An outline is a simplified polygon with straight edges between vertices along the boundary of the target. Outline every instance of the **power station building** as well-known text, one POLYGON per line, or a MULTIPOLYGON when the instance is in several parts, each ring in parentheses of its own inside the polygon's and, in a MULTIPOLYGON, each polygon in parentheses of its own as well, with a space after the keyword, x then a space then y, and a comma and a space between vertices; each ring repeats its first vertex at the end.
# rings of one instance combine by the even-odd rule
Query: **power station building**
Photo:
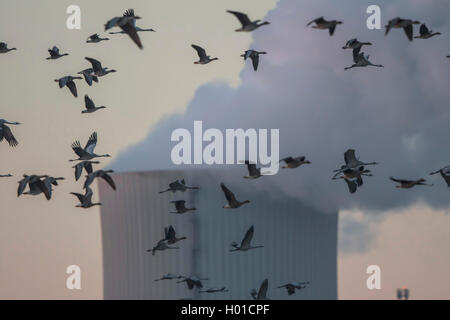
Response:
POLYGON ((267 278, 269 282, 267 297, 271 299, 337 299, 337 231, 338 215, 318 212, 305 207, 299 200, 288 196, 281 191, 262 188, 259 181, 270 177, 253 180, 242 179, 242 171, 236 175, 236 170, 220 169, 216 170, 181 170, 120 173, 113 175, 118 191, 114 191, 105 183, 99 180, 103 253, 104 299, 251 299, 251 288, 258 290, 262 281, 267 278), (197 289, 188 290, 186 283, 179 283, 175 280, 154 281, 168 273, 209 279, 202 282, 203 289, 227 287, 228 292, 218 293, 198 293, 197 289), (184 236, 188 238, 175 244, 179 249, 159 251, 153 256, 148 250, 154 247, 158 241, 164 237, 164 228, 173 225, 179 237, 184 236), (230 252, 232 240, 240 243, 250 226, 254 226, 253 245, 261 245, 265 247, 243 252, 230 252), (250 200, 251 202, 237 209, 223 209, 226 200, 219 185, 223 181, 239 200, 250 200), (198 186, 199 190, 188 190, 184 192, 158 192, 168 188, 169 183, 184 178, 187 185, 198 186), (277 287, 293 281, 310 281, 308 286, 292 295, 277 287), (186 206, 197 209, 183 214, 173 214, 174 206, 170 201, 186 199, 186 206))

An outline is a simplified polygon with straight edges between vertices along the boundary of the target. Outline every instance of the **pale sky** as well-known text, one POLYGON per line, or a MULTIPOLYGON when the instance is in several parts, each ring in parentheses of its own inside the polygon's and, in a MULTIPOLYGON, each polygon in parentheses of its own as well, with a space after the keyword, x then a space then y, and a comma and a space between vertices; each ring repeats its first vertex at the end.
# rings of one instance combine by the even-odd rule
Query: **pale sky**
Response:
MULTIPOLYGON (((449 299, 450 295, 448 269, 450 262, 450 235, 448 231, 450 227, 449 210, 433 210, 421 203, 403 210, 392 212, 387 212, 375 222, 372 218, 358 211, 348 212, 341 212, 341 220, 348 216, 367 225, 374 238, 367 251, 360 253, 356 252, 350 253, 341 252, 338 261, 339 280, 338 285, 340 299, 395 299, 395 289, 406 286, 410 289, 411 299, 449 299), (366 270, 369 265, 378 265, 381 270, 381 290, 368 290, 366 286, 367 275, 366 270)), ((341 229, 340 236, 342 241, 343 236, 341 229)))
MULTIPOLYGON (((78 138, 83 145, 94 130, 100 135, 96 151, 113 155, 143 139, 154 125, 165 116, 183 111, 201 85, 215 81, 223 81, 235 87, 241 82, 239 76, 244 64, 238 55, 252 43, 252 35, 232 32, 238 27, 238 21, 224 10, 231 9, 246 12, 254 19, 261 19, 277 4, 275 0, 247 1, 174 0, 128 1, 125 7, 122 1, 76 1, 81 8, 82 30, 66 30, 66 9, 73 1, 21 1, 3 0, 0 5, 0 40, 19 50, 0 56, 2 97, 3 104, 1 118, 23 123, 12 128, 20 144, 14 149, 0 142, 1 162, 0 173, 12 173, 16 177, 0 180, 0 199, 2 206, 0 217, 0 299, 101 299, 103 295, 100 222, 98 209, 81 210, 74 207, 78 202, 69 192, 81 192, 81 182, 74 183, 70 160, 74 155, 69 145, 78 138), (158 32, 141 34, 144 50, 140 51, 125 35, 108 35, 112 40, 95 44, 85 44, 86 37, 97 32, 104 36, 103 25, 110 17, 121 15, 127 8, 133 8, 142 18, 137 25, 153 29, 158 32), (77 82, 79 97, 74 99, 66 88, 59 89, 53 79, 75 73, 89 66, 84 56, 92 57, 119 71, 100 79, 100 83, 89 87, 82 81, 77 82), (42 197, 16 197, 17 182, 24 173, 67 177, 55 191, 52 201, 48 202, 42 197), (70 291, 65 288, 65 269, 74 263, 82 268, 82 291, 70 291), (205 67, 192 64, 197 58, 191 47, 192 42, 205 47, 211 56, 218 56, 220 60, 205 67), (109 107, 91 115, 82 115, 83 97, 86 92, 97 104, 109 107), (46 61, 47 49, 55 45, 71 55, 55 61, 46 61)), ((339 254, 339 297, 345 299, 390 299, 395 297, 395 288, 406 285, 411 288, 412 298, 432 298, 445 299, 450 297, 450 279, 444 275, 450 261, 447 232, 449 225, 447 211, 431 210, 422 204, 397 212, 389 212, 375 219, 359 212, 343 212, 347 219, 362 220, 373 240, 366 249, 339 254), (365 288, 366 266, 377 263, 382 269, 382 290, 374 292, 365 288)))

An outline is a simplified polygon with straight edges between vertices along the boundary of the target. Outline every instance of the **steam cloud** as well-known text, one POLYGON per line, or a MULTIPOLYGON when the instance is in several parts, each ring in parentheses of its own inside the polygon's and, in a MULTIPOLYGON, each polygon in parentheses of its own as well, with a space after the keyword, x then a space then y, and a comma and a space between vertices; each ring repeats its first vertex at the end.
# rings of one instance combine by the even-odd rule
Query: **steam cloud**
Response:
MULTIPOLYGON (((448 207, 450 200, 448 188, 439 176, 428 176, 429 172, 450 164, 450 92, 449 88, 450 60, 444 57, 450 53, 449 43, 450 25, 446 18, 450 8, 449 1, 376 1, 381 8, 382 24, 397 16, 425 21, 428 27, 444 34, 428 40, 416 40, 410 44, 402 30, 394 29, 386 38, 383 30, 368 30, 366 26, 366 8, 373 3, 366 1, 297 1, 281 0, 266 18, 272 25, 254 32, 253 49, 269 52, 261 58, 259 72, 254 72, 250 65, 246 64, 241 74, 242 84, 236 89, 222 83, 213 83, 200 87, 184 113, 168 116, 153 129, 145 140, 127 149, 112 165, 113 169, 127 171, 175 168, 170 159, 170 152, 175 143, 170 142, 171 132, 178 128, 192 128, 194 120, 203 120, 204 129, 217 128, 224 131, 228 128, 280 128, 280 157, 304 155, 313 163, 294 170, 282 170, 275 176, 263 177, 254 182, 259 188, 282 188, 290 195, 301 198, 307 204, 321 210, 332 211, 357 207, 366 210, 380 211, 408 205, 421 199, 436 207, 448 207), (371 168, 375 177, 366 177, 364 186, 353 195, 349 194, 344 180, 331 181, 332 171, 343 163, 343 152, 353 147, 362 161, 376 161, 380 164, 371 168), (371 56, 372 63, 384 64, 385 68, 363 68, 344 71, 344 67, 352 64, 351 50, 341 50, 346 41, 355 37, 362 41, 369 41, 374 44, 362 50, 371 56), (304 28, 308 21, 322 15, 326 18, 342 20, 344 24, 338 26, 332 38, 327 31, 304 28), (388 176, 414 179, 423 177, 436 184, 433 188, 419 187, 409 190, 396 189, 388 176)), ((241 175, 235 179, 245 185, 241 175)), ((243 176, 246 169, 242 167, 243 176)))

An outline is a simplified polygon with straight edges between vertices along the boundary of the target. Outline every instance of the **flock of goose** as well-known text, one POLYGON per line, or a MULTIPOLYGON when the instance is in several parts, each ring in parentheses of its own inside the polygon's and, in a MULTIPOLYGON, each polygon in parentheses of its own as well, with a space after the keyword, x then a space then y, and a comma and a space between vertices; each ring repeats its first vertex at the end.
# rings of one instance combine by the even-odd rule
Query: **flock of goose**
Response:
MULTIPOLYGON (((93 166, 101 163, 95 159, 111 156, 107 154, 98 154, 94 152, 98 139, 97 133, 93 131, 84 148, 78 139, 71 146, 77 158, 68 161, 79 162, 74 166, 76 182, 80 179, 83 171, 87 174, 83 187, 84 193, 70 193, 78 198, 79 204, 75 206, 85 209, 102 204, 92 202, 93 192, 90 187, 96 178, 104 179, 112 189, 116 191, 116 186, 110 174, 112 170, 94 170, 93 166)), ((350 193, 355 193, 363 184, 363 177, 372 176, 371 171, 365 167, 378 164, 374 162, 362 162, 357 158, 353 149, 349 149, 344 154, 344 164, 334 171, 333 180, 345 180, 350 193)), ((62 88, 67 87, 74 97, 78 97, 76 80, 84 80, 90 86, 100 78, 117 71, 102 65, 100 61, 89 57, 85 57, 91 66, 79 72, 77 76, 68 75, 54 80, 62 88)), ((24 175, 19 184, 17 195, 44 195, 47 200, 51 199, 53 189, 63 177, 53 177, 46 175, 24 175)), ((133 9, 129 9, 121 16, 115 17, 106 22, 104 28, 105 32, 115 27, 121 30, 110 34, 127 34, 138 48, 143 49, 143 45, 138 32, 155 32, 155 30, 139 28, 135 22, 142 17, 136 16, 133 9)), ((393 29, 403 29, 408 39, 427 39, 441 34, 428 29, 425 23, 421 25, 418 36, 414 36, 413 26, 421 22, 408 19, 396 18, 389 21, 385 28, 386 35, 393 29)), ((341 49, 352 49, 354 64, 344 69, 369 66, 384 67, 379 64, 374 64, 369 61, 369 56, 360 50, 365 46, 372 46, 371 42, 360 42, 356 38, 348 41, 341 49)), ((178 237, 173 225, 164 229, 164 236, 152 249, 146 250, 154 255, 159 251, 178 249, 175 245, 187 237, 178 237)), ((235 11, 227 11, 238 19, 241 25, 235 32, 251 32, 271 22, 256 20, 252 21, 246 14, 235 11)), ((240 243, 232 242, 230 252, 245 251, 262 248, 262 245, 251 245, 255 229, 252 225, 246 232, 240 243)), ((202 281, 209 280, 195 276, 187 277, 168 273, 156 281, 176 279, 180 283, 186 283, 189 289, 203 289, 202 281)), ((334 36, 337 26, 344 22, 336 20, 327 20, 322 16, 309 22, 306 26, 321 30, 328 30, 330 36, 334 36)), ((20 125, 20 123, 0 119, 0 142, 4 140, 12 147, 18 146, 18 142, 8 125, 20 125)), ((228 187, 222 182, 220 186, 226 199, 225 209, 236 209, 249 203, 249 200, 240 201, 228 187)), ((296 169, 303 165, 312 163, 304 156, 296 157, 288 156, 279 161, 284 163, 283 169, 296 169)), ((220 59, 210 57, 205 49, 193 43, 192 47, 196 52, 199 59, 195 64, 205 65, 220 59)), ((170 183, 168 188, 159 193, 195 190, 200 188, 186 185, 185 179, 170 183)), ((244 60, 251 59, 254 71, 257 71, 259 64, 259 56, 268 52, 248 49, 241 56, 244 60)), ((410 180, 389 178, 398 184, 398 188, 408 189, 417 186, 427 185, 425 179, 410 180)), ((289 295, 306 288, 309 282, 298 282, 294 281, 277 287, 286 289, 289 295)), ((249 179, 256 179, 265 176, 255 164, 245 160, 249 174, 243 177, 249 179)), ((255 299, 267 299, 268 279, 264 279, 258 291, 252 289, 251 296, 255 299)), ((186 207, 186 200, 171 201, 175 209, 174 214, 183 214, 197 209, 186 207)), ((92 113, 105 108, 105 106, 97 106, 89 96, 85 95, 85 109, 81 113, 92 113)), ((62 51, 54 45, 49 51, 48 60, 60 59, 70 54, 62 51)), ((450 188, 450 165, 429 174, 434 175, 439 173, 450 188)), ((97 43, 111 40, 96 33, 86 38, 86 43, 97 43)), ((18 49, 9 47, 6 43, 0 41, 0 53, 7 53, 18 49)), ((228 292, 225 287, 198 290, 202 293, 228 292)), ((0 177, 12 177, 12 174, 4 174, 0 177)))

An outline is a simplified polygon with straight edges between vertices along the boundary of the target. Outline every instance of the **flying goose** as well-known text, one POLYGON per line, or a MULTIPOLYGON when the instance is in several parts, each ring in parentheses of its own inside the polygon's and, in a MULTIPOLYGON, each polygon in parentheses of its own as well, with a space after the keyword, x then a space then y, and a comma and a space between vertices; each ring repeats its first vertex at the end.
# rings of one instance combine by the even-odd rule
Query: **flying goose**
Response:
POLYGON ((329 31, 330 36, 333 36, 334 33, 337 25, 340 24, 344 23, 343 22, 335 20, 331 20, 329 21, 324 19, 324 17, 323 16, 310 21, 306 26, 312 25, 310 24, 315 23, 315 25, 311 28, 326 30, 324 29, 328 29, 329 31))
POLYGON ((247 203, 250 203, 249 199, 242 202, 238 201, 233 193, 226 187, 224 183, 221 183, 220 185, 225 195, 227 202, 227 204, 223 206, 223 208, 228 209, 238 208, 247 203))
POLYGON ((98 110, 106 108, 105 106, 96 107, 95 104, 91 98, 86 94, 85 97, 85 110, 82 111, 82 114, 87 113, 92 113, 98 111, 98 110))
POLYGON ((432 37, 437 35, 441 35, 441 33, 439 32, 434 32, 433 34, 433 31, 428 29, 425 24, 422 24, 419 30, 420 34, 420 36, 416 36, 413 38, 424 39, 428 39, 432 37))
POLYGON ((227 10, 228 13, 232 14, 238 19, 241 24, 241 28, 234 30, 237 32, 249 32, 253 31, 262 26, 270 24, 270 22, 265 21, 260 23, 261 20, 259 20, 251 21, 247 15, 243 13, 235 11, 227 10))
POLYGON ((79 157, 78 159, 69 160, 69 161, 90 160, 94 158, 101 157, 112 157, 108 154, 100 155, 95 154, 94 151, 95 148, 97 143, 97 133, 95 132, 93 133, 92 133, 84 149, 82 148, 80 143, 78 140, 74 142, 71 146, 73 150, 79 157))
POLYGON ((231 249, 230 252, 239 251, 247 251, 252 249, 261 248, 264 246, 252 246, 251 243, 254 233, 254 226, 251 226, 247 231, 242 241, 240 247, 236 242, 232 241, 231 246, 235 249, 231 249))
POLYGON ((364 53, 365 52, 357 53, 359 49, 354 49, 353 51, 354 55, 353 56, 354 64, 348 67, 345 67, 344 70, 348 70, 355 67, 365 67, 369 66, 380 67, 384 67, 383 65, 379 64, 374 64, 369 61, 369 55, 364 55, 364 53))
POLYGON ((47 200, 50 200, 50 195, 49 191, 45 185, 43 180, 39 179, 33 179, 35 180, 28 182, 29 187, 29 191, 26 191, 21 194, 35 196, 42 194, 43 192, 47 200))
POLYGON ((257 71, 258 66, 259 62, 259 55, 262 54, 267 54, 267 52, 259 52, 255 50, 250 50, 252 49, 245 51, 244 54, 241 55, 241 57, 244 57, 244 61, 245 60, 249 58, 252 60, 254 71, 257 71))
POLYGON ((58 47, 54 46, 50 49, 48 49, 50 56, 45 59, 48 60, 55 60, 60 58, 64 56, 68 56, 69 54, 67 53, 61 54, 58 47))
POLYGON ((29 186, 29 191, 27 192, 23 192, 24 195, 34 195, 32 196, 38 195, 42 193, 44 193, 45 196, 47 200, 51 200, 52 194, 52 185, 54 186, 58 186, 58 180, 63 180, 66 178, 60 177, 56 178, 47 176, 45 176, 44 180, 41 180, 41 178, 33 179, 28 182, 29 186))
POLYGON ((0 53, 6 53, 10 51, 17 50, 16 48, 8 48, 6 43, 2 42, 0 42, 0 53))
POLYGON ((20 123, 18 122, 10 122, 4 119, 0 119, 0 143, 4 138, 12 148, 18 145, 18 142, 12 133, 11 129, 5 124, 16 125, 20 125, 20 123))
POLYGON ((247 164, 248 174, 249 172, 248 176, 244 176, 243 178, 250 179, 254 179, 258 178, 262 176, 261 172, 261 168, 257 168, 255 163, 251 163, 249 160, 245 160, 243 163, 247 164))
POLYGON ((356 39, 358 38, 354 38, 349 40, 348 40, 344 46, 343 45, 342 49, 360 49, 365 45, 372 45, 372 43, 368 42, 361 42, 356 39))
POLYGON ((86 82, 89 86, 92 86, 94 80, 97 84, 98 82, 98 78, 94 73, 94 72, 93 68, 88 68, 78 72, 78 74, 82 74, 86 82))
POLYGON ((148 249, 147 252, 152 252, 152 256, 155 256, 157 250, 158 251, 163 251, 173 249, 179 249, 179 247, 172 247, 168 246, 167 242, 165 241, 159 241, 156 246, 151 249, 148 249))
MULTIPOLYGON (((136 32, 155 32, 155 30, 150 28, 147 29, 143 29, 137 26, 136 25, 136 20, 132 19, 134 20, 130 20, 130 22, 134 27, 136 30, 136 32)), ((129 9, 124 14, 124 16, 134 17, 134 11, 133 9, 129 9)), ((124 34, 127 32, 123 31, 120 31, 116 32, 109 32, 109 34, 124 34)))
POLYGON ((352 49, 353 57, 353 61, 357 60, 361 49, 364 45, 372 45, 372 43, 368 42, 361 42, 354 38, 355 39, 348 40, 346 44, 341 48, 344 49, 352 49))
POLYGON ((186 200, 175 200, 177 201, 172 201, 169 203, 173 203, 175 206, 176 212, 171 212, 169 213, 179 214, 183 214, 190 211, 194 211, 197 209, 195 208, 186 208, 185 205, 186 200))
POLYGON ((88 175, 93 172, 93 169, 92 164, 97 164, 101 163, 98 161, 94 161, 86 160, 80 162, 72 168, 75 168, 75 180, 78 181, 81 176, 83 169, 87 172, 88 175))
POLYGON ((284 161, 285 162, 285 166, 282 166, 282 169, 284 169, 288 168, 293 169, 298 167, 304 164, 310 164, 311 162, 307 160, 305 156, 297 157, 294 158, 290 156, 280 160, 280 162, 284 161))
POLYGON ((268 300, 267 296, 268 284, 268 279, 265 279, 262 283, 260 287, 258 292, 254 289, 252 289, 250 293, 254 300, 268 300))
POLYGON ((80 77, 66 76, 59 79, 56 79, 53 81, 58 82, 59 86, 59 88, 63 88, 63 87, 67 86, 74 97, 77 97, 77 88, 75 83, 74 80, 79 79, 83 79, 80 77))
POLYGON ((96 178, 101 178, 105 180, 110 186, 113 190, 116 190, 116 186, 114 181, 110 175, 108 174, 115 172, 112 170, 98 170, 91 173, 89 173, 84 184, 84 188, 88 188, 96 178))
POLYGON ((23 194, 25 190, 27 185, 30 187, 31 185, 32 184, 41 179, 44 178, 48 177, 48 175, 28 175, 24 174, 22 179, 18 182, 19 184, 17 192, 17 196, 19 197, 23 194))
POLYGON ((403 28, 407 37, 408 37, 409 41, 413 41, 413 25, 416 24, 420 24, 420 22, 419 21, 415 21, 408 19, 404 19, 397 17, 388 22, 388 24, 384 27, 386 28, 385 35, 387 35, 392 28, 403 28))
POLYGON ((91 35, 87 38, 86 43, 98 43, 98 42, 110 40, 109 38, 101 38, 99 34, 97 33, 91 35))
POLYGON ((227 287, 223 287, 219 288, 210 288, 206 290, 201 290, 197 292, 201 293, 215 293, 224 292, 228 292, 230 291, 225 288, 227 287))
POLYGON ((207 55, 205 49, 197 45, 193 44, 190 46, 195 49, 199 57, 199 61, 194 62, 194 64, 199 64, 204 65, 210 63, 210 62, 215 60, 219 60, 217 57, 213 58, 209 58, 211 57, 207 55))
POLYGON ((200 278, 196 276, 192 276, 190 277, 184 277, 184 280, 178 281, 176 282, 179 283, 186 282, 188 289, 191 290, 195 287, 200 289, 203 288, 203 285, 201 281, 205 281, 209 279, 205 278, 200 278))
POLYGON ((165 190, 159 192, 160 194, 163 193, 170 191, 174 192, 179 191, 184 192, 189 189, 198 189, 200 188, 196 187, 187 186, 184 179, 180 179, 182 180, 177 180, 169 184, 169 188, 165 190))
POLYGON ((433 186, 433 184, 426 184, 425 182, 426 180, 425 179, 413 180, 395 179, 397 178, 390 177, 390 181, 391 180, 400 184, 396 186, 396 188, 407 189, 413 188, 414 186, 419 185, 433 186))
POLYGON ((172 225, 170 226, 164 230, 165 235, 164 239, 160 240, 160 242, 165 241, 167 241, 168 242, 166 243, 171 245, 183 240, 188 239, 185 237, 176 238, 176 232, 172 225))
POLYGON ((116 70, 114 69, 110 69, 107 67, 103 68, 101 62, 95 59, 87 57, 84 58, 87 60, 91 63, 94 76, 100 77, 104 76, 110 73, 116 72, 116 70))
POLYGON ((333 178, 333 180, 342 179, 347 183, 348 189, 351 194, 355 193, 357 191, 358 185, 357 180, 355 179, 350 179, 344 176, 339 176, 341 177, 337 177, 333 178))
POLYGON ((375 165, 379 164, 377 162, 373 162, 365 163, 356 158, 355 151, 354 149, 349 149, 344 153, 344 157, 345 165, 341 166, 341 168, 340 169, 334 170, 336 176, 347 169, 351 169, 362 166, 371 165, 375 165))
POLYGON ((93 192, 91 188, 87 187, 83 196, 83 194, 71 192, 70 194, 75 195, 78 199, 80 203, 77 205, 75 206, 77 207, 86 209, 95 206, 100 206, 103 204, 99 203, 92 203, 92 200, 93 192))
POLYGON ((450 166, 447 166, 443 168, 434 172, 431 172, 430 175, 434 175, 435 174, 440 173, 442 177, 445 181, 447 184, 449 188, 450 186, 450 166))
POLYGON ((370 174, 371 170, 366 169, 362 166, 353 169, 345 168, 345 166, 341 166, 344 170, 344 171, 337 174, 332 178, 333 180, 341 178, 336 176, 341 173, 342 173, 344 177, 350 180, 355 179, 358 186, 359 187, 363 185, 363 181, 362 176, 372 176, 374 175, 370 174))
POLYGON ((156 282, 158 281, 167 280, 180 279, 184 278, 184 277, 180 275, 177 275, 169 273, 165 275, 158 279, 153 280, 156 282))
POLYGON ((0 178, 11 177, 13 177, 13 175, 9 174, 0 174, 0 178))
POLYGON ((290 282, 290 283, 280 286, 276 287, 279 288, 286 288, 288 295, 292 295, 295 293, 296 289, 299 290, 306 288, 309 283, 310 282, 290 282))
POLYGON ((124 13, 122 17, 116 17, 109 20, 105 25, 105 32, 113 27, 118 27, 122 29, 122 31, 129 35, 129 36, 140 49, 144 49, 140 39, 135 26, 135 19, 141 19, 141 17, 135 15, 133 9, 129 9, 124 13))

